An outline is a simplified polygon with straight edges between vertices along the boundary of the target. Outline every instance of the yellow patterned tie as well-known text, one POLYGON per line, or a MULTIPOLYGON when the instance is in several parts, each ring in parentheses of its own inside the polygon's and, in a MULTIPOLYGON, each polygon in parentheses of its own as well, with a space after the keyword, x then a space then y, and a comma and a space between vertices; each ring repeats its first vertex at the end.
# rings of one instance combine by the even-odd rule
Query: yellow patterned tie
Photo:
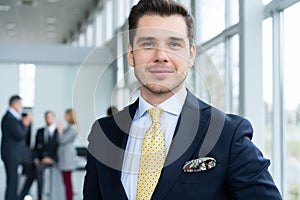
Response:
POLYGON ((166 155, 165 151, 165 147, 164 136, 160 123, 160 114, 162 110, 158 108, 152 108, 148 110, 148 112, 152 119, 152 124, 150 128, 146 132, 143 139, 142 148, 138 178, 138 184, 136 196, 136 200, 150 200, 159 179, 164 163, 166 155))

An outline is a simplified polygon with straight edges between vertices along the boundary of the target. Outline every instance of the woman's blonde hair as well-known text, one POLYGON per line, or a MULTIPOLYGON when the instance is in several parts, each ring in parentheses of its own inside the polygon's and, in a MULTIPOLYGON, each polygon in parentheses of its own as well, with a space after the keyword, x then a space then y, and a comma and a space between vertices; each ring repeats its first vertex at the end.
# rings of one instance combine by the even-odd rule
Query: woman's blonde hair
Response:
POLYGON ((71 124, 76 124, 77 126, 77 119, 75 110, 71 108, 70 108, 66 110, 65 114, 70 116, 68 123, 71 124))

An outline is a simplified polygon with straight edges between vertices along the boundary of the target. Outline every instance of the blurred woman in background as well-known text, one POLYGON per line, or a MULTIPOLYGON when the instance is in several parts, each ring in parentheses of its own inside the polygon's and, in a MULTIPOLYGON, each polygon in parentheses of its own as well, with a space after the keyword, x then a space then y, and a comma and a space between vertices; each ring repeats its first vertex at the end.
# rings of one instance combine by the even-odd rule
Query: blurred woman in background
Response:
POLYGON ((72 109, 67 109, 64 117, 68 125, 65 130, 60 122, 57 127, 60 134, 59 135, 58 161, 58 166, 62 173, 64 184, 65 186, 66 200, 72 200, 73 198, 73 190, 71 176, 72 172, 76 167, 76 150, 74 144, 73 144, 75 140, 78 133, 76 127, 76 115, 74 110, 72 109))

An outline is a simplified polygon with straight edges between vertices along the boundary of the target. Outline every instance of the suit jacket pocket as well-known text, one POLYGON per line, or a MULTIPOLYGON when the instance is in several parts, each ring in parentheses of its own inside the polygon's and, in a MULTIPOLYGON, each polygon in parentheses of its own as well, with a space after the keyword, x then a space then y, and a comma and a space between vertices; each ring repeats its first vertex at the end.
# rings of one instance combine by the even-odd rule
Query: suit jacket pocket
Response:
POLYGON ((215 181, 218 180, 218 172, 217 167, 219 166, 217 166, 213 168, 208 170, 197 172, 182 172, 179 178, 180 183, 185 184, 195 184, 203 182, 215 181))

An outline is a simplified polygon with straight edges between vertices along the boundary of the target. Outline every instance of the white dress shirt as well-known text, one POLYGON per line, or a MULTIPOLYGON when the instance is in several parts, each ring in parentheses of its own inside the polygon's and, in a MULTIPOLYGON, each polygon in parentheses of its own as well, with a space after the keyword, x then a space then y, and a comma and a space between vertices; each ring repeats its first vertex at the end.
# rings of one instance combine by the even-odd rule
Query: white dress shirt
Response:
MULTIPOLYGON (((136 196, 140 158, 141 151, 142 147, 142 142, 145 132, 151 127, 152 121, 150 116, 147 111, 149 109, 153 107, 140 96, 139 97, 139 105, 134 116, 131 126, 125 151, 124 159, 122 167, 121 180, 127 196, 129 200, 134 200, 136 196)), ((165 142, 166 150, 167 154, 175 131, 175 130, 184 102, 186 98, 187 92, 185 86, 177 92, 177 93, 160 104, 156 106, 164 110, 161 114, 161 126, 163 130, 165 142)))
POLYGON ((10 107, 8 110, 17 120, 20 120, 21 118, 20 114, 15 110, 14 109, 10 107))
POLYGON ((53 137, 56 127, 56 124, 54 123, 49 126, 46 126, 44 130, 44 139, 47 144, 48 141, 48 137, 51 136, 49 137, 53 137), (47 135, 49 134, 49 136, 47 135))

